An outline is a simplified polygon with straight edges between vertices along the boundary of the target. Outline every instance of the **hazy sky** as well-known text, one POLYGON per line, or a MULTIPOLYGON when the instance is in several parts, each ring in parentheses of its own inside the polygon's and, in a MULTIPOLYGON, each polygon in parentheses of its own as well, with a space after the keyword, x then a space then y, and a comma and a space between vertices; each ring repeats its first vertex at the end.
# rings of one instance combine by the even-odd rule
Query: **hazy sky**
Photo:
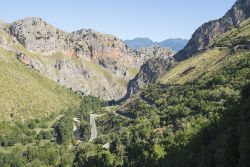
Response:
POLYGON ((213 19, 222 17, 225 13, 233 4, 237 0, 2 0, 0 8, 0 19, 10 22, 26 17, 34 16, 43 18, 51 24, 59 28, 69 32, 83 28, 90 28, 105 33, 113 34, 123 39, 131 39, 137 37, 148 37, 154 40, 159 41, 169 38, 190 38, 195 29, 203 23, 213 19))

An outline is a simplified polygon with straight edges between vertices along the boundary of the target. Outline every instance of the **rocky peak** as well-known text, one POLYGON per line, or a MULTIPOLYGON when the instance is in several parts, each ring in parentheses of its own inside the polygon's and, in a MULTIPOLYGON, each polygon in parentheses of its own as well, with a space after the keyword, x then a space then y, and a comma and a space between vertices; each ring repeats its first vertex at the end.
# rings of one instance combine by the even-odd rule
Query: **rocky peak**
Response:
POLYGON ((87 95, 97 96, 108 100, 122 98, 126 93, 126 86, 129 80, 134 77, 134 73, 130 71, 137 68, 135 53, 131 50, 127 48, 123 41, 114 36, 97 32, 90 29, 83 29, 70 33, 65 32, 59 29, 54 27, 40 18, 30 17, 12 23, 8 25, 0 36, 0 45, 17 53, 17 59, 24 64, 40 72, 49 78, 75 91, 78 91, 87 95), (24 46, 27 49, 24 53, 23 48, 16 47, 18 43, 24 46), (14 41, 8 44, 6 37, 14 41), (30 56, 33 54, 37 56, 30 56))
MULTIPOLYGON (((90 29, 83 29, 69 33, 63 31, 54 27, 40 18, 30 17, 14 22, 7 27, 8 31, 7 34, 11 36, 15 42, 14 41, 13 48, 18 42, 21 44, 27 49, 27 54, 23 54, 23 50, 18 50, 18 48, 14 48, 14 52, 18 52, 17 59, 28 66, 42 73, 49 78, 71 89, 87 95, 98 96, 108 100, 122 98, 126 93, 127 87, 127 83, 134 77, 136 69, 146 62, 146 60, 160 58, 164 59, 173 54, 173 51, 167 48, 162 48, 158 46, 154 46, 136 51, 129 49, 123 41, 112 35, 100 33, 90 29), (37 56, 30 56, 29 51, 30 51, 37 56)), ((141 76, 148 74, 152 77, 137 77, 139 85, 139 89, 143 85, 141 82, 147 83, 163 71, 164 65, 152 60, 153 64, 147 61, 148 69, 145 64, 142 69, 141 76), (158 72, 155 68, 161 69, 158 72)), ((3 46, 3 41, 0 37, 0 45, 3 46)), ((135 89, 133 88, 132 94, 135 89)))
POLYGON ((185 48, 175 55, 174 58, 178 61, 180 61, 190 57, 197 53, 201 51, 209 48, 213 43, 215 39, 222 35, 226 32, 233 28, 244 20, 250 17, 250 0, 238 0, 228 12, 220 19, 208 22, 199 27, 192 36, 185 48))
POLYGON ((67 42, 68 34, 56 28, 44 21, 40 18, 34 17, 31 17, 20 20, 19 20, 11 24, 10 28, 10 32, 12 36, 14 36, 17 40, 19 42, 25 47, 30 50, 37 52, 44 53, 55 53, 63 50, 66 42, 67 42))
POLYGON ((40 18, 30 17, 15 22, 11 24, 10 29, 11 35, 15 37, 21 44, 29 50, 33 51, 52 55, 58 52, 62 52, 68 55, 79 56, 88 58, 92 59, 96 62, 98 62, 98 58, 101 57, 106 56, 114 58, 118 63, 124 63, 133 64, 133 57, 132 53, 121 40, 111 35, 104 34, 94 31, 90 29, 83 29, 70 33, 65 32, 54 27, 40 18))
POLYGON ((87 48, 88 48, 90 52, 90 56, 94 61, 98 62, 99 58, 102 57, 110 57, 114 59, 119 63, 122 64, 128 63, 126 64, 133 64, 133 54, 131 50, 127 48, 123 41, 112 35, 100 33, 90 29, 82 29, 77 31, 76 31, 71 34, 72 39, 76 41, 83 41, 87 44, 87 48))

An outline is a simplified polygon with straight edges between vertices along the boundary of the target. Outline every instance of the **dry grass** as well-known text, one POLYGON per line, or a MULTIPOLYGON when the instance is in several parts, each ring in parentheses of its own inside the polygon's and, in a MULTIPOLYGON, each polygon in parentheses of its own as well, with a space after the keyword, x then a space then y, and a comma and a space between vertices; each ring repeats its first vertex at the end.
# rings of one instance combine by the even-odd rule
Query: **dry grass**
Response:
POLYGON ((68 90, 43 76, 39 73, 27 67, 16 59, 14 53, 5 50, 0 47, 0 115, 1 113, 0 121, 11 121, 19 119, 23 120, 35 118, 46 117, 53 113, 59 113, 66 110, 70 107, 78 105, 80 99, 74 94, 68 90))
POLYGON ((190 58, 177 64, 164 75, 159 81, 160 83, 165 84, 183 84, 189 82, 191 82, 200 77, 209 76, 213 75, 213 73, 233 63, 237 62, 241 59, 250 54, 250 51, 246 50, 237 50, 236 54, 230 50, 237 45, 243 44, 247 41, 250 41, 250 18, 249 20, 244 21, 237 27, 228 32, 221 37, 215 42, 215 46, 222 46, 220 47, 215 47, 199 54, 196 56, 190 58), (241 40, 244 39, 244 41, 241 40))

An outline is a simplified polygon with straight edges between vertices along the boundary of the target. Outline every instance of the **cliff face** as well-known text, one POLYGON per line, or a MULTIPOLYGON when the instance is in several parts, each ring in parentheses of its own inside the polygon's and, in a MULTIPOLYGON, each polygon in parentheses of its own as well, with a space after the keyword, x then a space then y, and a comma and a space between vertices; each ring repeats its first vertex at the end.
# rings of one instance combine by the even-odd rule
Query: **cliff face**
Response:
POLYGON ((167 57, 165 58, 159 57, 157 58, 150 59, 141 67, 140 71, 133 80, 130 81, 128 85, 128 90, 127 94, 130 96, 135 93, 149 83, 151 83, 155 81, 168 69, 172 66, 172 57, 167 57))
POLYGON ((171 67, 173 59, 172 60, 173 51, 167 48, 162 48, 158 46, 154 46, 147 48, 143 48, 138 51, 140 56, 145 58, 143 59, 148 61, 146 61, 141 67, 139 72, 133 80, 132 80, 128 83, 128 87, 127 96, 130 96, 135 93, 149 83, 156 81, 167 69, 171 67))
POLYGON ((17 59, 31 68, 35 69, 49 78, 75 91, 81 92, 82 94, 96 96, 103 98, 107 100, 118 99, 124 96, 127 90, 127 84, 136 74, 138 68, 150 58, 160 56, 173 54, 172 50, 156 48, 147 49, 140 51, 135 51, 128 48, 123 42, 123 41, 111 35, 104 34, 88 29, 82 29, 71 33, 65 32, 56 28, 39 18, 30 17, 30 18, 23 19, 10 24, 0 22, 1 33, 0 36, 0 45, 4 48, 15 52, 17 59))
POLYGON ((139 49, 136 51, 135 50, 136 56, 135 54, 136 58, 135 61, 138 66, 142 66, 144 64, 149 60, 151 60, 157 58, 162 58, 164 59, 168 57, 173 55, 174 53, 174 51, 168 48, 166 48, 158 46, 152 46, 148 47, 139 49))
MULTIPOLYGON (((75 32, 69 33, 63 31, 56 28, 44 21, 40 18, 34 18, 30 17, 32 18, 28 18, 14 22, 10 27, 10 31, 11 35, 15 37, 25 48, 31 51, 48 55, 52 55, 60 52, 70 56, 81 57, 87 58, 96 63, 101 59, 101 61, 105 61, 108 57, 113 59, 118 66, 122 66, 126 64, 133 66, 134 59, 132 51, 126 48, 125 44, 117 38, 111 35, 102 34, 89 29, 85 29, 79 30, 75 32)), ((132 77, 127 75, 122 77, 132 77)), ((114 63, 109 65, 114 65, 114 63)), ((116 69, 119 70, 119 68, 116 69)))
POLYGON ((157 81, 161 75, 165 73, 172 65, 174 61, 181 61, 186 59, 196 54, 201 51, 208 49, 212 45, 214 44, 215 40, 231 29, 235 27, 250 16, 250 0, 238 0, 228 12, 220 19, 206 23, 197 29, 188 43, 185 48, 176 54, 172 58, 171 56, 165 59, 154 59, 149 61, 141 67, 140 71, 137 75, 133 80, 129 82, 128 87, 128 91, 125 97, 130 97, 134 93, 138 91, 141 88, 150 83, 157 81))
POLYGON ((135 68, 133 51, 126 48, 122 41, 113 36, 99 33, 92 30, 87 30, 83 29, 75 32, 69 33, 63 31, 56 28, 39 18, 31 18, 33 17, 20 20, 15 22, 4 28, 4 31, 9 35, 2 35, 3 38, 1 46, 16 52, 18 60, 30 67, 40 72, 49 78, 75 91, 81 92, 82 94, 96 96, 109 100, 121 97, 126 93, 126 85, 128 81, 133 78, 133 75, 128 72, 128 68, 135 68), (20 49, 19 43, 25 48, 20 49), (11 42, 7 42, 7 39, 11 39, 11 42))
POLYGON ((115 102, 118 103, 118 104, 126 100, 136 93, 141 89, 147 85, 147 84, 155 82, 169 69, 173 66, 173 63, 174 61, 171 55, 167 56, 154 58, 149 59, 146 63, 142 65, 139 72, 134 79, 130 80, 127 87, 127 92, 125 96, 117 101, 115 102))
POLYGON ((180 61, 190 57, 203 50, 207 49, 213 44, 214 40, 215 39, 219 37, 223 34, 236 26, 244 20, 250 17, 250 0, 238 0, 228 12, 220 19, 212 21, 209 22, 204 24, 195 31, 185 48, 175 55, 174 58, 178 61, 180 61))

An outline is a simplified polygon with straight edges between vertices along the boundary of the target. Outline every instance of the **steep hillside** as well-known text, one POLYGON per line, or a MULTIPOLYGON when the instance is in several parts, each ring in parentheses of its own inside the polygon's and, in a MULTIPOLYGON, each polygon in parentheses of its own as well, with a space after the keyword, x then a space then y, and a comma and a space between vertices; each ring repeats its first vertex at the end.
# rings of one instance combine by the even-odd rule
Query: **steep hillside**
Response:
POLYGON ((238 0, 228 12, 220 19, 212 21, 209 22, 204 24, 195 31, 185 48, 179 52, 179 53, 174 56, 177 61, 180 61, 190 57, 202 50, 207 49, 214 43, 214 39, 218 38, 222 35, 236 26, 249 17, 250 17, 250 0, 238 0))
MULTIPOLYGON (((215 44, 205 51, 191 58, 172 65, 169 70, 159 83, 151 84, 113 109, 115 113, 110 113, 98 119, 99 131, 106 142, 110 142, 110 153, 118 159, 119 165, 130 166, 171 166, 175 167, 206 166, 249 166, 249 159, 250 144, 248 140, 250 127, 249 128, 249 113, 250 54, 249 45, 250 20, 244 20, 237 28, 233 29, 220 38, 215 40, 215 44)), ((103 141, 97 139, 98 143, 103 141)))
MULTIPOLYGON (((250 6, 248 5, 250 4, 249 0, 238 0, 228 12, 220 19, 206 23, 199 27, 192 36, 185 48, 177 53, 178 54, 173 55, 173 59, 169 59, 167 66, 176 63, 181 62, 181 64, 179 69, 182 69, 182 72, 176 71, 178 68, 168 71, 161 71, 162 67, 159 67, 159 71, 163 73, 157 75, 161 77, 166 72, 165 79, 156 78, 153 82, 160 79, 162 83, 172 82, 170 80, 178 80, 178 78, 183 81, 186 80, 191 80, 195 78, 188 79, 189 75, 185 76, 185 74, 190 73, 196 78, 202 75, 206 74, 205 68, 210 68, 210 63, 220 63, 215 61, 219 61, 219 57, 223 58, 223 54, 225 56, 230 52, 234 50, 232 47, 240 44, 240 42, 245 42, 245 45, 249 45, 246 38, 245 40, 242 36, 236 37, 238 36, 229 36, 228 38, 236 41, 231 43, 231 48, 227 49, 223 48, 222 44, 216 42, 220 38, 221 38, 230 31, 236 29, 244 31, 240 26, 240 24, 246 22, 250 15, 249 10, 250 6), (188 63, 182 61, 194 56, 203 54, 203 56, 199 56, 200 59, 193 62, 193 60, 187 60, 190 62, 189 66, 182 65, 188 63), (211 60, 210 58, 215 59, 211 60)), ((223 45, 228 48, 228 45, 223 45)), ((147 72, 142 75, 147 75, 147 72)), ((248 47, 249 46, 245 46, 247 50, 248 47)), ((157 72, 157 65, 155 70, 157 72)), ((142 85, 146 85, 150 82, 146 82, 148 83, 142 85)), ((144 71, 139 71, 142 73, 144 71)))
POLYGON ((14 45, 14 49, 19 52, 21 57, 19 60, 37 70, 51 79, 67 87, 80 92, 83 94, 97 96, 107 99, 111 99, 121 97, 126 91, 126 82, 134 76, 127 70, 136 68, 136 65, 132 64, 134 59, 132 51, 126 49, 125 45, 115 37, 88 30, 80 30, 72 33, 68 33, 53 27, 51 25, 39 18, 26 18, 12 23, 6 31, 25 48, 19 50, 14 45), (25 59, 29 61, 21 61, 25 59))
MULTIPOLYGON (((51 79, 73 90, 85 95, 90 95, 100 97, 107 100, 118 99, 125 95, 128 81, 132 79, 138 72, 139 67, 143 64, 151 57, 158 57, 159 54, 154 52, 148 53, 131 50, 119 39, 111 35, 99 33, 89 29, 83 29, 70 33, 65 32, 56 28, 39 18, 35 18, 31 17, 20 20, 10 24, 3 24, 0 39, 0 43, 2 47, 9 49, 17 53, 17 57, 21 62, 34 69, 51 79)), ((167 56, 173 52, 169 50, 166 52, 160 52, 167 56)))
POLYGON ((235 64, 239 61, 242 57, 249 56, 248 51, 250 47, 249 40, 250 42, 250 19, 245 20, 238 26, 225 34, 218 39, 214 41, 214 45, 208 50, 201 53, 196 56, 179 63, 173 68, 166 72, 165 76, 160 79, 160 82, 164 84, 182 84, 194 81, 201 77, 207 76, 211 76, 214 72, 218 71, 230 65, 235 64))
POLYGON ((43 76, 38 72, 34 70, 28 68, 23 64, 16 59, 16 55, 12 51, 8 51, 0 47, 0 108, 1 108, 0 112, 1 116, 0 121, 8 121, 24 120, 36 118, 43 118, 48 117, 52 114, 58 114, 62 112, 67 110, 67 108, 74 107, 79 104, 79 97, 68 90, 60 86, 56 83, 50 80, 43 76))
POLYGON ((139 71, 135 77, 131 80, 128 82, 126 95, 121 98, 121 99, 115 101, 119 104, 132 96, 137 93, 137 92, 148 84, 154 82, 159 78, 160 78, 162 74, 169 69, 172 65, 173 60, 172 55, 173 57, 173 51, 167 48, 163 48, 159 46, 154 46, 146 48, 142 48, 138 50, 138 55, 142 57, 145 57, 147 61, 141 66, 139 71))
POLYGON ((67 166, 80 167, 84 166, 107 167, 243 167, 250 166, 250 51, 250 21, 249 14, 250 0, 238 0, 231 10, 221 19, 205 24, 196 31, 186 48, 176 55, 172 55, 170 50, 159 47, 152 47, 135 51, 130 50, 117 39, 104 34, 100 34, 91 30, 81 30, 73 33, 57 32, 61 35, 57 37, 50 34, 57 30, 38 19, 25 20, 10 25, 3 23, 0 32, 0 113, 3 119, 10 122, 0 121, 0 166, 20 167, 39 166, 37 167, 67 166), (81 98, 80 105, 78 97, 56 83, 63 84, 84 94, 93 94, 108 99, 115 98, 112 94, 122 96, 119 91, 128 89, 126 96, 117 103, 108 103, 98 98, 86 96, 81 98), (29 27, 37 26, 43 29, 39 33, 29 27), (143 64, 138 73, 137 64, 143 64), (136 76, 127 83, 131 74, 136 76), (73 52, 67 52, 74 47, 78 48, 73 52), (60 108, 65 114, 58 114, 60 108), (50 42, 57 46, 51 48, 50 42), (42 74, 55 81, 48 80, 42 74), (115 43, 105 43, 110 40, 115 43), (14 31, 10 27, 15 25, 14 31), (133 60, 132 67, 129 60, 133 60), (80 107, 67 108, 78 105, 80 107), (19 119, 28 121, 15 121, 19 119), (124 89, 119 89, 122 84, 124 89))

